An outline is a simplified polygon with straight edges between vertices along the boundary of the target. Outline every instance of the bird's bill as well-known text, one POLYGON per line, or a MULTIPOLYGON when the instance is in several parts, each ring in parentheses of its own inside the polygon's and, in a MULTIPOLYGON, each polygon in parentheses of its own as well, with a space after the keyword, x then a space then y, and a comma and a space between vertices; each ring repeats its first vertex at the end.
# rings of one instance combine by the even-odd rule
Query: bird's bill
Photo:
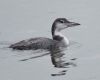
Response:
POLYGON ((68 22, 70 23, 67 23, 68 27, 72 27, 80 25, 79 23, 72 22, 68 22))

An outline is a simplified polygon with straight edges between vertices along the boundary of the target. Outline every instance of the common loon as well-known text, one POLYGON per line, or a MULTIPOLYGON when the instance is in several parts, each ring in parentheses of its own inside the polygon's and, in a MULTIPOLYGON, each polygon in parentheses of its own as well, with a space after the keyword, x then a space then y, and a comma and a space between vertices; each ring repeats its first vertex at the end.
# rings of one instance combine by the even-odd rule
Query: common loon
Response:
POLYGON ((66 28, 81 25, 78 23, 68 21, 66 18, 58 18, 53 22, 51 30, 52 34, 52 39, 47 38, 43 37, 31 38, 32 39, 23 40, 14 44, 13 44, 8 47, 13 49, 20 50, 32 50, 41 49, 45 49, 49 50, 54 48, 57 47, 67 47, 69 43, 68 39, 63 35, 60 33, 60 31, 66 28))

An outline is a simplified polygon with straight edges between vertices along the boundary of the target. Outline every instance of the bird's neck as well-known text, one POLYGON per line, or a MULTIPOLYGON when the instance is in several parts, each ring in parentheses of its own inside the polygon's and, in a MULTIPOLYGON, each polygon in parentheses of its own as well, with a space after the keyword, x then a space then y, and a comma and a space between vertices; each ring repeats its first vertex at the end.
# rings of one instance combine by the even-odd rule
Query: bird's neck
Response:
POLYGON ((66 44, 67 46, 69 43, 69 39, 68 41, 67 37, 65 37, 60 31, 56 31, 55 30, 54 35, 51 36, 53 36, 53 40, 61 41, 62 42, 66 44))

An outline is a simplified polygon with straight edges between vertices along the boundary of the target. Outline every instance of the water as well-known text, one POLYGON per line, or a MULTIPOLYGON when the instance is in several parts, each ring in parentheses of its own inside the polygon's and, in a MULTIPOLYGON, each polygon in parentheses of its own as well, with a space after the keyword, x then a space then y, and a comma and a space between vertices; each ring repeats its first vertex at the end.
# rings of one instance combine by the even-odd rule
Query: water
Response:
MULTIPOLYGON (((100 66, 100 48, 100 34, 100 22, 99 24, 100 19, 99 14, 100 16, 100 8, 99 10, 100 4, 99 6, 100 1, 98 0, 91 0, 93 1, 87 0, 58 0, 41 0, 43 1, 37 0, 15 0, 17 1, 11 0, 4 0, 0 1, 0 80, 99 80, 100 78, 99 74, 100 74, 99 68, 100 66), (12 43, 14 43, 21 40, 40 36, 52 38, 51 37, 50 31, 52 23, 56 17, 57 18, 59 17, 63 17, 67 18, 71 21, 77 22, 81 24, 82 25, 75 28, 70 28, 66 30, 65 29, 62 33, 69 38, 72 43, 68 49, 64 52, 60 52, 65 54, 62 56, 64 57, 60 57, 62 61, 64 60, 67 64, 65 68, 60 68, 54 66, 60 65, 59 64, 59 59, 58 58, 58 63, 54 64, 52 61, 52 55, 51 55, 46 51, 14 51, 8 48, 7 47, 12 43)), ((56 58, 53 57, 54 61, 56 58)))

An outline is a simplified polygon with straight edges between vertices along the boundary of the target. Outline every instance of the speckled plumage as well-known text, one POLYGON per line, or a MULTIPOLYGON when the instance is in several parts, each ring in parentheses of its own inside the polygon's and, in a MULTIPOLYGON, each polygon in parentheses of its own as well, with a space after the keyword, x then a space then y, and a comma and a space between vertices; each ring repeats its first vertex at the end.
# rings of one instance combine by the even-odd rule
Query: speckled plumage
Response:
POLYGON ((32 38, 27 40, 23 40, 17 43, 11 45, 10 48, 16 49, 19 50, 26 50, 35 49, 33 50, 38 49, 48 49, 49 50, 53 48, 54 47, 60 47, 64 45, 61 45, 61 42, 56 40, 54 40, 47 38, 41 37, 37 37, 39 38, 32 38))

